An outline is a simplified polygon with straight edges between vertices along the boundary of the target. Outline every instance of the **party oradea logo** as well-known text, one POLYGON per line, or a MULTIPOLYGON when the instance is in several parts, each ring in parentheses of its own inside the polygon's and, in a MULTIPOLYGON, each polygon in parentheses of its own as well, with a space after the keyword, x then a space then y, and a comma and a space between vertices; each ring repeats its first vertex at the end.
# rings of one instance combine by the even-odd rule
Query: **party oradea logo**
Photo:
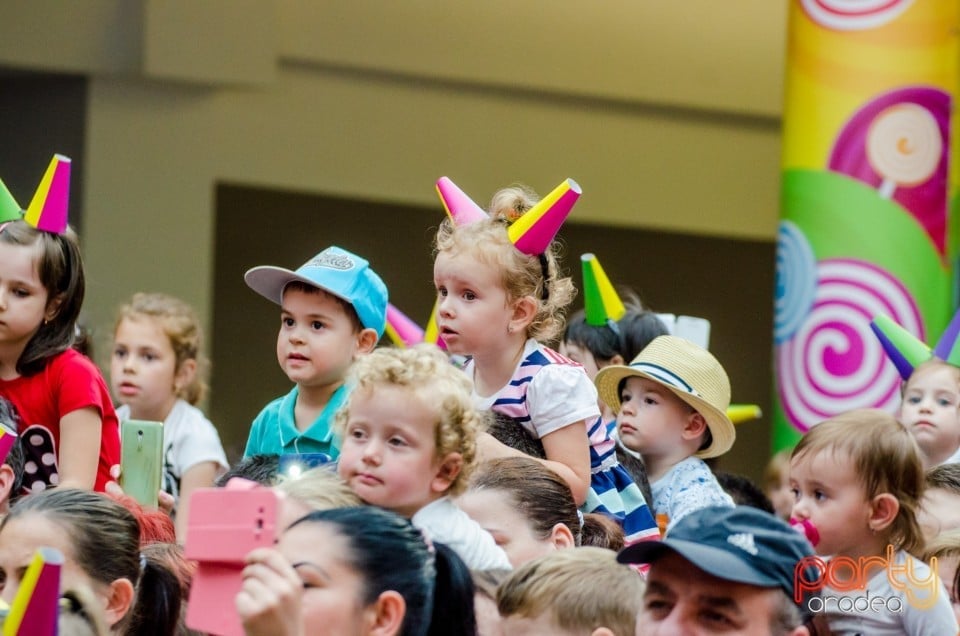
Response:
POLYGON ((897 563, 894 546, 887 546, 886 556, 869 556, 856 559, 840 556, 824 559, 817 556, 806 557, 798 562, 795 568, 794 587, 794 601, 813 613, 863 614, 868 613, 903 613, 905 600, 913 609, 922 610, 932 608, 937 601, 940 585, 940 581, 937 575, 937 557, 930 558, 928 577, 920 578, 913 559, 907 558, 901 563, 897 563), (871 578, 880 572, 885 572, 890 586, 895 593, 888 596, 871 596, 867 586, 871 578), (857 595, 858 590, 864 594, 857 595))

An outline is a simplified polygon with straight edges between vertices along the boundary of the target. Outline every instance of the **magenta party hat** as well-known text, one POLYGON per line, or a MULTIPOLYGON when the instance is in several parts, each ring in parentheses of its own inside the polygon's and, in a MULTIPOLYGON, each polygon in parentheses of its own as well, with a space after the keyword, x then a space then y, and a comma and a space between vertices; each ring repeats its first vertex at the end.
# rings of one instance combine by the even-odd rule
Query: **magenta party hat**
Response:
POLYGON ((470 224, 488 217, 487 213, 459 188, 452 180, 445 176, 436 181, 436 190, 447 213, 456 225, 462 226, 470 224))
POLYGON ((877 315, 869 325, 878 338, 886 354, 893 363, 904 380, 909 378, 916 366, 932 358, 932 351, 928 346, 901 326, 885 315, 877 315))
POLYGON ((0 426, 0 463, 4 462, 10 451, 17 440, 18 436, 16 433, 3 426, 0 426))
POLYGON ((24 220, 37 229, 57 234, 63 234, 67 228, 70 173, 71 169, 71 160, 65 156, 57 154, 52 159, 27 209, 24 220))
POLYGON ((22 209, 16 201, 2 180, 0 180, 0 223, 5 223, 11 221, 22 219, 22 209))
POLYGON ((591 253, 581 254, 584 300, 584 310, 587 324, 594 326, 604 326, 617 321, 626 313, 626 308, 603 269, 595 255, 591 253))
POLYGON ((59 612, 60 576, 64 558, 60 551, 49 547, 38 548, 24 574, 3 625, 3 636, 14 636, 57 635, 59 612))
POLYGON ((533 207, 517 219, 508 229, 509 238, 522 253, 535 256, 545 253, 556 236, 561 226, 581 194, 581 187, 573 180, 568 178, 533 207))
POLYGON ((424 341, 424 330, 417 325, 414 321, 404 314, 392 304, 388 303, 386 313, 386 324, 385 333, 394 344, 399 347, 405 348, 424 341))

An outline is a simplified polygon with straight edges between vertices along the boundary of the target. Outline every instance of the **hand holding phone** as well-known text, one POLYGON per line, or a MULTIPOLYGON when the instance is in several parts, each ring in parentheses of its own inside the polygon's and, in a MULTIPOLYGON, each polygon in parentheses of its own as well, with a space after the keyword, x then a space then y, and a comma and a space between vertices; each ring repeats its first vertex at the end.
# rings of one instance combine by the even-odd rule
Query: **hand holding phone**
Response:
POLYGON ((121 471, 119 483, 125 494, 130 495, 145 507, 158 508, 158 492, 161 488, 163 467, 162 457, 163 449, 163 426, 161 422, 136 420, 125 420, 121 426, 121 471))
POLYGON ((241 636, 245 633, 235 608, 235 599, 242 586, 242 574, 247 556, 255 547, 273 547, 275 542, 278 501, 277 494, 270 488, 251 486, 252 482, 232 479, 225 488, 202 488, 195 490, 190 499, 190 512, 185 545, 185 558, 199 562, 192 583, 186 619, 187 626, 195 630, 221 636, 241 636))

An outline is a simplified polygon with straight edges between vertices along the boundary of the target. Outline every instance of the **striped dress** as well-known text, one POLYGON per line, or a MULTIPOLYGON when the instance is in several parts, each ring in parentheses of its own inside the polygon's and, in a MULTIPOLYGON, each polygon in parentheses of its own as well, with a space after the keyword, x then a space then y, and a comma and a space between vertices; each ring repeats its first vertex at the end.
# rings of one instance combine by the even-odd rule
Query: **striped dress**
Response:
MULTIPOLYGON (((485 397, 473 394, 476 408, 493 410, 513 419, 533 437, 538 439, 567 426, 585 421, 591 422, 586 431, 585 438, 589 445, 591 462, 591 486, 581 511, 607 514, 622 524, 627 544, 642 540, 659 538, 659 530, 640 490, 616 458, 615 444, 600 416, 595 388, 580 365, 531 339, 527 341, 522 359, 510 382, 493 396, 485 397)), ((471 360, 464 369, 472 379, 474 368, 471 360)))

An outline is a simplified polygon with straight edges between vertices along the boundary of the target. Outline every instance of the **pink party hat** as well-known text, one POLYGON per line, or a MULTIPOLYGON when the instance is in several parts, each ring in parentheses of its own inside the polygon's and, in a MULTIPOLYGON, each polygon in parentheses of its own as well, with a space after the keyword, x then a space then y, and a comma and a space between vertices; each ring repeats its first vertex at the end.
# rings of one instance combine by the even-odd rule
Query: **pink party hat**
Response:
POLYGON ((928 346, 901 326, 885 315, 877 315, 869 325, 880 341, 887 355, 894 364, 903 379, 908 380, 915 367, 931 358, 932 352, 928 346))
POLYGON ((452 220, 459 226, 467 225, 489 217, 487 213, 459 188, 452 180, 445 176, 436 181, 436 189, 445 210, 452 220))
POLYGON ((386 313, 386 326, 385 330, 386 334, 395 345, 402 348, 408 347, 424 341, 424 330, 418 326, 415 322, 404 314, 392 304, 388 303, 386 313))
POLYGON ((3 463, 13 446, 16 442, 18 437, 16 433, 0 425, 0 463, 3 463))
POLYGON ((603 269, 595 255, 591 253, 581 255, 584 298, 584 310, 587 324, 594 326, 604 326, 617 321, 626 313, 626 308, 603 269))
POLYGON ((954 366, 960 366, 960 310, 958 310, 935 347, 933 353, 936 357, 954 366))
POLYGON ((37 229, 57 234, 63 234, 67 228, 70 173, 71 169, 71 159, 59 154, 53 157, 31 201, 24 217, 25 221, 37 229))
POLYGON ((22 579, 3 626, 3 636, 56 636, 58 627, 60 587, 60 576, 64 558, 60 551, 47 547, 40 547, 35 553, 22 579))
POLYGON ((0 223, 5 223, 11 221, 22 219, 22 209, 16 201, 2 180, 0 180, 0 223))
POLYGON ((522 253, 535 256, 545 253, 561 226, 581 194, 580 186, 571 179, 567 179, 532 208, 517 219, 508 229, 509 238, 522 253))

